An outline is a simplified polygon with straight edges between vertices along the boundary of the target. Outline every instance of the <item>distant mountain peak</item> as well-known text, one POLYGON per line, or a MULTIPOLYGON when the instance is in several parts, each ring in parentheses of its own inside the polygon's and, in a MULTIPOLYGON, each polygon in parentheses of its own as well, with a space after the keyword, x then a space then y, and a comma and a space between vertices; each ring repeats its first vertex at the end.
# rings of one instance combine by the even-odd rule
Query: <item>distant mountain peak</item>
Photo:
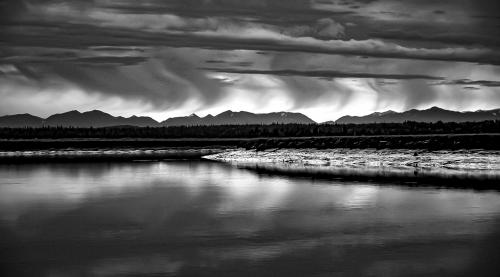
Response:
MULTIPOLYGON (((290 123, 301 124, 311 124, 316 123, 308 117, 300 113, 286 112, 261 113, 257 114, 244 111, 236 112, 228 110, 217 115, 208 114, 204 117, 200 117, 194 113, 189 116, 170 118, 160 123, 149 117, 133 115, 127 118, 121 116, 115 117, 99 110, 93 110, 82 113, 76 110, 52 115, 45 119, 27 113, 4 116, 0 116, 0 127, 31 127, 52 126, 95 127, 118 126, 169 126, 218 125, 263 124, 271 124, 275 123, 284 124, 290 123)), ((435 122, 439 121, 448 122, 452 121, 456 122, 494 120, 500 120, 500 109, 486 110, 481 110, 466 112, 450 111, 436 106, 425 110, 414 109, 399 113, 391 110, 373 113, 366 116, 345 116, 338 119, 335 123, 373 123, 413 121, 424 122, 435 122)))
POLYGON ((104 114, 108 115, 109 114, 102 111, 94 109, 95 110, 88 111, 83 113, 88 114, 104 114))
POLYGON ((373 113, 365 116, 344 116, 335 121, 337 123, 353 123, 357 124, 370 123, 399 123, 407 121, 428 122, 435 122, 439 121, 448 122, 483 121, 486 120, 500 120, 500 115, 495 112, 497 110, 466 112, 451 111, 435 106, 428 109, 422 110, 413 109, 400 113, 392 111, 380 112, 373 113))
POLYGON ((375 112, 369 115, 378 116, 382 116, 390 114, 393 114, 397 112, 390 110, 388 110, 384 112, 375 112))
POLYGON ((392 110, 388 110, 384 112, 379 113, 382 115, 392 114, 396 113, 396 112, 392 110))
POLYGON ((426 110, 439 111, 448 111, 444 109, 436 106, 433 106, 430 108, 426 110))
MULTIPOLYGON (((66 112, 52 115, 44 119, 40 119, 40 123, 35 122, 27 125, 36 127, 41 126, 60 126, 69 127, 69 126, 76 127, 97 127, 120 126, 157 126, 160 124, 151 118, 147 117, 141 117, 133 116, 126 118, 121 116, 115 117, 109 114, 99 110, 94 110, 83 112, 74 110, 66 112)), ((2 124, 0 119, 0 126, 4 126, 6 124, 2 124)))
POLYGON ((0 127, 10 127, 14 128, 31 127, 41 127, 43 124, 43 119, 39 117, 26 113, 22 114, 16 114, 12 115, 0 116, 0 127))
POLYGON ((163 125, 168 126, 178 126, 185 125, 183 126, 196 125, 231 125, 254 124, 293 123, 311 124, 312 123, 316 123, 303 114, 283 112, 279 113, 267 113, 259 114, 242 111, 236 112, 228 110, 214 116, 210 114, 204 117, 190 117, 192 116, 182 117, 170 118, 162 122, 163 125))

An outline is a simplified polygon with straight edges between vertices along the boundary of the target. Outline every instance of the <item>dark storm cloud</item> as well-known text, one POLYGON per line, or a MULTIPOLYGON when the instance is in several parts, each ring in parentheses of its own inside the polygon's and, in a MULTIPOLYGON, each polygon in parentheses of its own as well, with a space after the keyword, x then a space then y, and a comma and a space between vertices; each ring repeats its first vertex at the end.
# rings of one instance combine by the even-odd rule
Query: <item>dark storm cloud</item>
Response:
POLYGON ((224 73, 245 74, 259 74, 268 75, 291 76, 316 77, 321 78, 371 78, 376 79, 399 80, 413 80, 417 79, 428 80, 443 80, 444 78, 440 77, 423 75, 401 74, 384 74, 362 73, 349 72, 331 71, 321 70, 311 71, 289 70, 261 70, 243 69, 221 68, 202 68, 206 70, 224 73))
MULTIPOLYGON (((215 31, 212 35, 196 32, 178 32, 174 33, 148 32, 138 29, 98 24, 93 24, 92 19, 85 22, 67 20, 63 22, 53 21, 49 18, 36 19, 21 19, 4 25, 4 34, 0 40, 7 46, 57 47, 76 48, 95 46, 131 46, 135 45, 146 46, 195 47, 221 49, 239 49, 285 51, 297 51, 317 53, 431 60, 460 61, 483 63, 500 64, 500 53, 491 49, 468 49, 464 48, 450 49, 433 49, 405 47, 366 40, 357 41, 353 40, 330 42, 298 40, 280 38, 278 33, 319 37, 334 37, 339 34, 344 35, 344 27, 331 19, 320 16, 319 12, 331 12, 313 9, 312 2, 303 0, 280 2, 282 1, 224 1, 220 0, 204 1, 199 0, 187 1, 149 1, 145 4, 134 1, 121 1, 116 4, 107 4, 106 7, 121 10, 127 9, 132 13, 143 13, 148 9, 150 13, 159 14, 165 12, 174 13, 185 10, 198 11, 206 17, 214 15, 238 18, 241 11, 252 12, 258 11, 274 13, 271 18, 287 23, 291 14, 297 13, 302 15, 312 13, 310 24, 319 24, 316 30, 305 25, 290 26, 289 30, 269 29, 276 33, 276 38, 247 37, 238 35, 238 30, 233 34, 220 34, 216 32, 227 26, 226 18, 208 22, 208 31, 215 31)), ((464 41, 470 45, 473 39, 481 37, 480 41, 495 45, 499 43, 496 37, 472 36, 468 39, 465 34, 461 39, 444 35, 421 37, 417 34, 404 34, 398 31, 376 33, 376 36, 396 39, 419 40, 429 40, 436 39, 446 42, 454 43, 464 41)), ((189 22, 176 25, 174 29, 183 28, 190 30, 201 31, 204 24, 190 24, 189 22)), ((240 34, 246 33, 245 24, 238 23, 234 26, 241 28, 240 34)), ((84 6, 90 6, 86 1, 69 1, 84 6)), ((32 4, 40 1, 27 1, 32 4)), ((270 16, 257 13, 266 18, 270 16)), ((258 25, 253 27, 268 27, 258 25)))
POLYGON ((500 81, 482 80, 481 80, 480 80, 458 79, 460 80, 445 81, 436 83, 436 85, 464 85, 469 86, 474 85, 486 87, 500 87, 500 81))
POLYGON ((497 17, 500 6, 500 1, 484 0, 424 1, 386 0, 364 8, 363 12, 366 17, 359 17, 355 22, 363 28, 357 28, 356 37, 372 37, 395 40, 404 45, 415 44, 425 47, 446 47, 446 44, 467 46, 480 45, 498 47, 499 43, 498 38, 500 34, 499 28, 500 22, 497 17), (433 45, 432 42, 441 43, 441 45, 433 45), (478 17, 479 13, 483 16, 478 17))
POLYGON ((352 12, 340 11, 326 11, 312 8, 314 1, 308 0, 289 0, 285 1, 267 0, 172 0, 168 1, 154 0, 138 2, 136 1, 123 1, 116 3, 111 3, 103 5, 102 7, 125 13, 139 13, 150 14, 167 13, 190 17, 205 17, 210 16, 236 18, 245 17, 253 19, 260 19, 267 22, 274 22, 278 20, 290 20, 301 21, 309 19, 314 19, 337 14, 349 14, 352 12), (295 17, 293 19, 287 17, 295 17))
POLYGON ((480 90, 480 88, 468 86, 464 87, 463 88, 463 89, 470 90, 480 90))
POLYGON ((420 33, 413 31, 401 30, 397 31, 391 30, 393 31, 371 32, 370 36, 384 39, 428 42, 436 42, 448 44, 463 45, 471 46, 476 45, 499 47, 500 45, 500 37, 496 37, 484 34, 462 33, 459 32, 455 33, 445 32, 441 33, 431 32, 433 33, 427 32, 420 33))
POLYGON ((145 57, 124 57, 107 56, 103 57, 93 57, 79 58, 71 60, 69 60, 79 64, 86 64, 93 65, 97 64, 120 65, 132 65, 137 64, 143 62, 144 62, 148 59, 145 57))
POLYGON ((30 85, 42 87, 70 84, 87 92, 119 97, 131 100, 138 100, 158 109, 166 109, 178 107, 189 100, 195 99, 207 105, 217 102, 223 97, 222 92, 223 84, 216 80, 207 78, 204 73, 196 69, 192 61, 184 57, 188 56, 174 50, 155 53, 154 59, 146 60, 141 57, 101 57, 81 58, 58 62, 32 63, 24 65, 18 64, 15 72, 30 80, 30 85))
MULTIPOLYGON (((281 32, 290 33, 298 29, 309 29, 309 31, 304 31, 303 35, 310 35, 321 38, 327 38, 331 37, 315 33, 311 30, 317 29, 316 25, 323 20, 331 20, 331 17, 341 17, 355 14, 351 11, 341 10, 328 10, 316 9, 314 6, 315 1, 309 0, 290 0, 286 1, 264 0, 176 0, 167 1, 154 0, 139 4, 134 1, 124 1, 116 3, 108 3, 102 6, 112 11, 127 14, 144 14, 148 15, 165 14, 170 14, 182 17, 188 19, 205 19, 207 18, 216 19, 223 24, 232 24, 236 25, 251 24, 263 24, 270 28, 278 29, 281 32)), ((221 24, 218 23, 208 28, 215 29, 219 28, 221 24)))
MULTIPOLYGON (((407 80, 401 84, 400 101, 408 108, 438 100, 437 87, 429 86, 426 81, 436 81, 444 85, 476 86, 487 89, 499 87, 490 81, 451 80, 471 77, 464 73, 453 77, 447 76, 456 65, 471 75, 478 64, 487 64, 490 68, 474 75, 482 79, 490 79, 495 66, 500 64, 498 25, 498 1, 474 0, 413 1, 407 0, 344 0, 340 1, 296 0, 279 1, 273 0, 121 0, 117 1, 99 0, 10 0, 1 2, 0 69, 4 70, 0 93, 17 89, 21 85, 29 84, 31 91, 46 89, 63 82, 71 88, 75 87, 89 94, 141 100, 159 109, 177 107, 192 101, 208 107, 221 102, 233 91, 225 90, 236 82, 222 81, 213 76, 217 72, 270 75, 278 76, 280 87, 296 106, 314 105, 333 93, 337 105, 346 105, 359 87, 322 79, 358 78, 367 83, 361 90, 370 89, 384 98, 384 89, 380 89, 374 79, 407 80), (354 60, 358 57, 370 57, 352 70, 348 59, 342 67, 325 64, 316 67, 310 62, 314 56, 343 57, 354 60), (301 55, 308 67, 276 67, 272 64, 278 56, 286 56, 289 60, 301 55), (370 70, 369 60, 381 61, 376 70, 370 70), (212 67, 224 65, 226 69, 200 69, 204 64, 212 67), (438 70, 430 65, 442 62, 446 64, 438 70), (405 68, 398 68, 402 61, 409 64, 405 68), (230 53, 234 57, 228 57, 222 53, 230 53), (247 67, 267 69, 254 70, 247 67), (418 71, 413 69, 417 63, 418 71)), ((259 88, 248 86, 242 91, 259 94, 259 88)))
POLYGON ((243 37, 215 34, 195 33, 175 33, 163 34, 151 32, 140 32, 126 29, 104 28, 77 24, 73 25, 74 30, 57 30, 53 32, 31 32, 22 34, 11 30, 6 30, 6 38, 0 39, 6 46, 17 47, 22 46, 26 47, 81 48, 96 46, 124 46, 193 47, 213 49, 234 50, 240 49, 253 50, 318 53, 327 54, 353 55, 377 57, 430 60, 459 61, 492 64, 500 64, 500 52, 489 49, 468 49, 464 48, 450 49, 429 49, 401 47, 395 44, 388 44, 378 41, 369 40, 363 41, 323 41, 311 39, 278 38, 243 37), (78 32, 78 37, 74 36, 74 32, 78 32))

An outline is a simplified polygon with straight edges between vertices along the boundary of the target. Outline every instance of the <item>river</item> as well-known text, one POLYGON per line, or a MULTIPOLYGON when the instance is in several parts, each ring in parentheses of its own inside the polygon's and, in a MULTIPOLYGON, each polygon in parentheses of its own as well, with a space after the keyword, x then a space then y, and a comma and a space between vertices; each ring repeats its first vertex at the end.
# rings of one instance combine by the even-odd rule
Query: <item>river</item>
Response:
POLYGON ((164 161, 157 162, 16 164, 0 166, 0 269, 4 276, 114 276, 118 275, 149 276, 471 276, 498 276, 500 249, 500 193, 496 191, 479 191, 460 189, 440 189, 429 187, 411 187, 371 182, 342 181, 267 175, 221 163, 205 161, 164 161))

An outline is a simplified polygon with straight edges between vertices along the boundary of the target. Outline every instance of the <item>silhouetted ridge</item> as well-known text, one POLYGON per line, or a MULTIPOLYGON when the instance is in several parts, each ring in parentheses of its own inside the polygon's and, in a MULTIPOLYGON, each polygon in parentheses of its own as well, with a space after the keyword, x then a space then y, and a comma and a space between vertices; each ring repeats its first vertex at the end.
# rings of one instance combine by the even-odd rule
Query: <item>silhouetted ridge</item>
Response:
POLYGON ((127 118, 120 116, 116 117, 104 112, 97 110, 82 112, 74 110, 66 112, 52 115, 45 119, 27 114, 11 115, 0 117, 0 127, 35 127, 50 126, 73 127, 101 127, 124 126, 150 127, 171 126, 219 125, 237 125, 260 124, 286 124, 290 123, 301 124, 311 124, 315 122, 303 114, 284 112, 279 113, 257 114, 243 111, 239 112, 234 112, 229 110, 215 116, 209 115, 202 117, 194 114, 184 117, 176 117, 170 118, 160 123, 149 117, 132 116, 127 118))
MULTIPOLYGON (((279 112, 256 114, 244 111, 237 112, 228 110, 214 116, 210 114, 204 117, 193 114, 187 116, 170 118, 160 123, 149 117, 140 116, 122 117, 116 117, 98 110, 82 112, 75 110, 52 115, 45 119, 28 114, 21 114, 0 116, 0 127, 11 127, 15 128, 26 127, 58 126, 65 127, 102 127, 123 126, 152 127, 218 125, 248 125, 291 124, 315 124, 313 120, 301 113, 285 112, 279 112)), ((377 112, 364 116, 346 116, 339 118, 336 122, 330 121, 324 123, 327 124, 335 123, 340 124, 391 123, 400 123, 408 121, 421 122, 473 122, 491 120, 500 120, 500 109, 488 110, 480 110, 472 112, 459 112, 447 110, 437 107, 433 107, 426 110, 418 110, 414 109, 400 113, 389 110, 385 112, 377 112)))
POLYGON ((122 126, 127 125, 143 127, 150 126, 158 126, 158 122, 148 117, 140 117, 134 116, 127 118, 119 116, 119 118, 98 110, 93 110, 87 112, 71 111, 50 116, 44 121, 43 125, 48 126, 62 126, 66 127, 70 126, 75 127, 95 127, 122 126))
POLYGON ((0 127, 12 127, 16 128, 23 127, 41 127, 43 123, 43 119, 39 117, 28 114, 17 114, 13 115, 9 115, 0 117, 0 127))
POLYGON ((475 121, 496 120, 500 120, 500 109, 489 110, 485 111, 480 110, 468 112, 459 112, 447 110, 435 106, 425 110, 419 110, 413 109, 400 113, 392 111, 381 112, 377 112, 364 116, 344 116, 335 121, 335 123, 342 124, 348 124, 352 123, 356 124, 377 123, 401 123, 406 121, 425 122, 436 122, 440 121, 445 122, 462 122, 475 121))
POLYGON ((207 125, 238 125, 261 124, 272 124, 276 123, 281 124, 287 124, 291 123, 300 124, 314 124, 315 122, 308 117, 300 113, 283 112, 277 113, 256 114, 244 111, 236 112, 229 110, 227 110, 215 116, 209 115, 204 117, 200 117, 193 115, 186 117, 180 117, 170 118, 160 123, 164 126, 184 126, 207 125))

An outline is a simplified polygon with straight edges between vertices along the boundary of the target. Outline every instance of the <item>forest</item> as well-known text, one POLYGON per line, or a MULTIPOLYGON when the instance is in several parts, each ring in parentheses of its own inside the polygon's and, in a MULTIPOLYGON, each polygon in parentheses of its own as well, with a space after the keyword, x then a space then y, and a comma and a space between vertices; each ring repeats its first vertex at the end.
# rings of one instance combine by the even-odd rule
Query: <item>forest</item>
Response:
POLYGON ((96 138, 116 139, 123 138, 150 138, 154 139, 177 138, 245 138, 288 137, 311 137, 334 136, 370 136, 393 135, 418 135, 441 134, 477 134, 500 133, 500 121, 484 121, 480 122, 465 122, 461 123, 447 122, 426 123, 422 122, 387 123, 359 124, 283 124, 261 125, 229 125, 195 126, 149 127, 118 126, 114 127, 95 128, 49 127, 34 128, 30 127, 22 128, 0 128, 0 139, 52 139, 73 138, 77 139, 96 138))

